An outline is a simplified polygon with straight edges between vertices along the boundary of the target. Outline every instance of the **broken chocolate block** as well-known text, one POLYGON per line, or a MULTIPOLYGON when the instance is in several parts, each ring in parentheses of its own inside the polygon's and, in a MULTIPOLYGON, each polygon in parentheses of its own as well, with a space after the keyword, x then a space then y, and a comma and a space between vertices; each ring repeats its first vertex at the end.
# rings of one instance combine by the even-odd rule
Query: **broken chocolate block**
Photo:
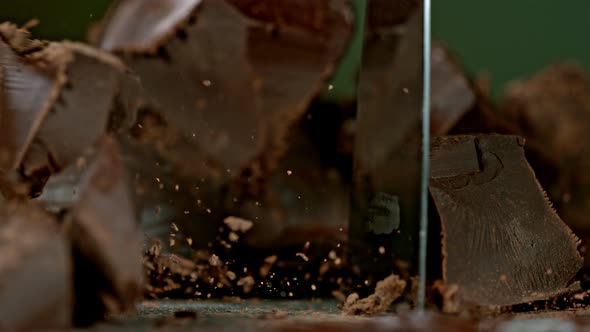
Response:
POLYGON ((42 186, 47 174, 73 163, 88 147, 93 145, 106 132, 132 127, 139 101, 139 85, 135 78, 129 75, 121 61, 111 55, 81 44, 72 42, 44 43, 29 39, 29 32, 4 23, 0 28, 0 44, 3 99, 0 104, 1 152, 2 158, 0 166, 3 170, 14 170, 22 166, 23 177, 28 178, 39 172, 43 173, 38 185, 42 186), (35 48, 18 46, 24 43, 32 44, 35 48), (30 144, 37 142, 36 148, 30 144), (39 146, 43 152, 27 150, 39 150, 39 146))
POLYGON ((25 154, 28 146, 32 141, 42 118, 49 110, 52 104, 57 98, 54 92, 60 88, 60 82, 56 81, 47 73, 38 68, 33 67, 22 61, 14 51, 4 41, 0 40, 0 64, 2 97, 0 107, 0 167, 4 170, 17 168, 25 154))
POLYGON ((229 0, 245 14, 259 20, 250 24, 248 31, 248 58, 259 80, 264 121, 267 133, 263 152, 249 170, 254 175, 265 175, 276 168, 280 158, 288 149, 287 139, 290 129, 302 116, 314 97, 320 93, 324 84, 333 72, 338 61, 344 53, 347 44, 352 35, 353 25, 351 9, 347 1, 337 0, 320 1, 310 0, 292 0, 288 2, 272 0, 261 1, 229 0))
POLYGON ((101 47, 121 54, 127 64, 138 73, 154 102, 156 110, 190 142, 194 144, 225 171, 229 169, 233 178, 239 176, 244 168, 250 167, 253 173, 270 169, 268 158, 276 160, 282 151, 287 130, 301 115, 313 97, 318 94, 324 81, 331 72, 336 61, 342 53, 352 31, 349 8, 345 1, 333 0, 322 2, 302 0, 279 4, 273 1, 228 0, 235 8, 223 1, 201 1, 160 2, 152 1, 122 1, 117 3, 104 23, 97 42, 101 47), (143 25, 155 28, 140 29, 143 25))
POLYGON ((473 87, 457 63, 445 48, 440 45, 435 45, 432 50, 431 57, 431 134, 435 136, 445 134, 469 111, 475 106, 476 98, 476 93, 473 87))
POLYGON ((75 43, 65 42, 51 45, 42 51, 35 54, 38 61, 49 61, 45 58, 54 56, 70 60, 60 69, 66 80, 66 84, 60 92, 58 101, 54 105, 40 126, 37 136, 50 150, 55 163, 61 167, 71 164, 109 130, 116 131, 121 128, 130 128, 134 121, 134 110, 124 109, 123 103, 134 104, 130 101, 123 101, 119 98, 130 92, 130 88, 135 82, 133 78, 126 74, 126 68, 117 58, 84 45, 75 43), (112 116, 117 116, 115 121, 112 116))
POLYGON ((133 0, 116 2, 111 15, 106 21, 98 45, 104 49, 117 52, 123 59, 140 77, 147 94, 151 96, 154 110, 160 113, 168 124, 177 129, 186 141, 191 143, 221 164, 224 171, 228 169, 235 174, 258 154, 265 134, 261 117, 260 104, 255 85, 255 77, 247 60, 247 22, 238 12, 224 1, 184 1, 170 2, 133 0))
POLYGON ((289 149, 279 163, 275 172, 272 173, 262 193, 253 197, 238 198, 236 202, 230 199, 226 206, 226 211, 256 221, 253 229, 247 233, 245 239, 248 244, 261 248, 275 248, 293 245, 302 245, 306 242, 321 239, 326 243, 345 243, 346 233, 342 230, 347 228, 346 221, 348 213, 349 193, 347 182, 337 168, 325 166, 321 152, 303 129, 294 129, 289 149))
POLYGON ((570 283, 582 265, 582 258, 577 250, 579 240, 555 213, 526 160, 523 151, 524 139, 514 136, 482 135, 478 136, 453 136, 435 139, 432 143, 431 159, 433 172, 430 179, 430 190, 442 224, 443 275, 446 285, 458 285, 456 299, 464 309, 471 306, 496 308, 550 298, 573 291, 579 285, 570 283))
POLYGON ((141 293, 143 272, 141 265, 141 238, 135 218, 121 157, 116 142, 111 137, 106 137, 101 140, 94 157, 81 167, 84 170, 76 187, 69 189, 76 191, 77 199, 65 216, 65 226, 72 240, 75 251, 76 285, 76 317, 81 325, 86 321, 92 321, 95 317, 87 317, 95 314, 100 315, 100 311, 95 311, 88 309, 102 304, 106 312, 115 313, 130 309, 135 301, 141 293))
POLYGON ((2 285, 0 289, 0 330, 59 329, 71 327, 73 295, 72 278, 73 274, 69 242, 61 232, 55 218, 44 211, 35 203, 11 201, 0 205, 0 268, 0 278, 2 285))

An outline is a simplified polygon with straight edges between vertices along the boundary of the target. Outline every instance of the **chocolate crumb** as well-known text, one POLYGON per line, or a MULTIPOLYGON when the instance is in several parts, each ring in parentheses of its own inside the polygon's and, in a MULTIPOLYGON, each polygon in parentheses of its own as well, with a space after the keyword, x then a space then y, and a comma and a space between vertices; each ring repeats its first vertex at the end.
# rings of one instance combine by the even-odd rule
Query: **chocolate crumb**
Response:
POLYGON ((406 281, 399 278, 399 276, 393 274, 381 281, 377 282, 374 294, 370 295, 366 298, 360 299, 359 295, 356 293, 349 295, 344 304, 343 310, 345 315, 375 315, 387 311, 392 303, 401 296, 406 286, 406 281))

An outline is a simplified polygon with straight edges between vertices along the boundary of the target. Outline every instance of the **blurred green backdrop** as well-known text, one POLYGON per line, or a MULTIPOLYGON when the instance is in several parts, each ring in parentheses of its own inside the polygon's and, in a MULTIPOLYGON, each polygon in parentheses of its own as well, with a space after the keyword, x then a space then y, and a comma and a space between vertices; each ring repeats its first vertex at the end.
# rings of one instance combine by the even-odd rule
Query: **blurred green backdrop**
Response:
MULTIPOLYGON (((490 76, 493 96, 499 96, 505 82, 531 73, 553 62, 568 59, 575 60, 590 68, 590 21, 587 16, 590 12, 590 2, 582 0, 572 0, 560 2, 554 0, 484 1, 460 0, 433 0, 433 37, 445 41, 458 57, 471 75, 486 73, 490 76)), ((35 35, 41 38, 57 40, 61 39, 84 40, 88 26, 102 16, 111 0, 0 0, 0 21, 10 20, 21 25, 32 18, 40 19, 40 25, 34 29, 35 35)), ((354 97, 356 89, 356 73, 360 59, 361 34, 357 28, 353 42, 332 82, 334 89, 324 92, 323 97, 334 100, 346 100, 354 97)), ((364 11, 365 0, 353 0, 356 11, 361 15, 364 11)))

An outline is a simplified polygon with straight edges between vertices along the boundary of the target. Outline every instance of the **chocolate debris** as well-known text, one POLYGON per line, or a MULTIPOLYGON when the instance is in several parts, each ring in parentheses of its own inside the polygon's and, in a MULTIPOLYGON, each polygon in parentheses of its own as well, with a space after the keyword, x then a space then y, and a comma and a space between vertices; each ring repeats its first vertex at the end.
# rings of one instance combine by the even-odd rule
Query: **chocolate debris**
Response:
POLYGON ((360 300, 358 294, 354 293, 348 296, 343 306, 344 313, 348 315, 374 315, 387 311, 393 302, 401 296, 406 287, 406 281, 401 279, 396 275, 392 275, 379 282, 378 281, 375 289, 375 293, 367 297, 360 300))
POLYGON ((570 282, 581 267, 582 259, 577 249, 579 240, 555 213, 524 156, 524 139, 515 136, 482 135, 478 136, 453 136, 435 139, 432 143, 432 166, 435 171, 431 176, 430 190, 442 223, 443 247, 443 276, 446 284, 459 286, 456 297, 463 306, 500 307, 549 298, 578 289, 580 285, 570 282), (479 169, 472 169, 477 162, 479 169), (460 159, 464 164, 455 162, 460 159))

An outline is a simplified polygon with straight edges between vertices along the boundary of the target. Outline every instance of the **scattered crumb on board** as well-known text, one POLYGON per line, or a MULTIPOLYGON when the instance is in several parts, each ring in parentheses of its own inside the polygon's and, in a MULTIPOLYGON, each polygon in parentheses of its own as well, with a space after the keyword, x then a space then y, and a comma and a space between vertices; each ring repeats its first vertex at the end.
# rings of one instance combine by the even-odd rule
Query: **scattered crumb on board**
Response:
POLYGON ((399 276, 393 274, 377 283, 374 294, 371 295, 366 298, 360 299, 358 294, 356 293, 349 295, 344 304, 343 309, 345 315, 375 315, 386 311, 394 301, 400 297, 406 288, 406 281, 402 280, 399 276))

